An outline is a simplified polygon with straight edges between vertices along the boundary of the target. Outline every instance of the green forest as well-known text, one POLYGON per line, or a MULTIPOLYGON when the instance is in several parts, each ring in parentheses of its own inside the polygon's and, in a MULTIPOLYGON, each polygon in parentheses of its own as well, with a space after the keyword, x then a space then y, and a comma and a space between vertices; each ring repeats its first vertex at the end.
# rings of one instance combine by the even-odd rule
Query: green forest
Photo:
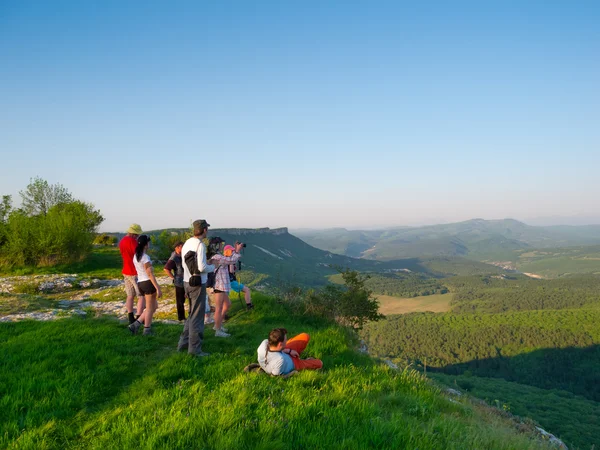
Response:
POLYGON ((466 391, 511 412, 532 418, 558 435, 574 448, 589 448, 600 443, 600 425, 597 421, 600 397, 600 277, 596 275, 583 275, 547 280, 532 279, 521 275, 450 277, 442 281, 454 295, 451 313, 415 313, 388 317, 380 322, 368 324, 360 334, 372 354, 391 359, 397 363, 417 367, 439 381, 466 391))

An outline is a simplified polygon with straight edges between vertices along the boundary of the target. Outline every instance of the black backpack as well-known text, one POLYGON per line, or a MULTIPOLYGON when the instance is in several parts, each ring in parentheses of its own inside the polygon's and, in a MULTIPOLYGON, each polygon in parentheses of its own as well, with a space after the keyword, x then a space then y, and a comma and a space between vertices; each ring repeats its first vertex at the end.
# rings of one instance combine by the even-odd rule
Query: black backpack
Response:
POLYGON ((219 266, 214 272, 210 273, 207 274, 207 282, 206 284, 207 288, 214 288, 216 281, 216 275, 219 269, 220 269, 224 266, 219 266))
POLYGON ((184 263, 186 264, 191 275, 189 282, 189 285, 193 287, 201 286, 202 285, 200 270, 199 272, 197 261, 197 252, 190 250, 184 256, 184 263))

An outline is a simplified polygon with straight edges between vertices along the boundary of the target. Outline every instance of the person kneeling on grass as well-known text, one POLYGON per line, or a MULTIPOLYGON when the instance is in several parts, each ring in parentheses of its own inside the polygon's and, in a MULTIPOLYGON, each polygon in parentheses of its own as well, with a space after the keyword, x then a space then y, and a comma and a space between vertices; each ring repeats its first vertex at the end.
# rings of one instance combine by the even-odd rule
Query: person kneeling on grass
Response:
POLYGON ((310 336, 306 333, 302 333, 288 340, 287 337, 287 330, 284 328, 276 328, 271 331, 268 338, 263 341, 257 350, 258 358, 258 363, 265 372, 271 375, 288 375, 295 371, 308 370, 317 370, 322 368, 323 364, 321 360, 313 358, 301 359, 300 354, 304 351, 310 340, 310 336))

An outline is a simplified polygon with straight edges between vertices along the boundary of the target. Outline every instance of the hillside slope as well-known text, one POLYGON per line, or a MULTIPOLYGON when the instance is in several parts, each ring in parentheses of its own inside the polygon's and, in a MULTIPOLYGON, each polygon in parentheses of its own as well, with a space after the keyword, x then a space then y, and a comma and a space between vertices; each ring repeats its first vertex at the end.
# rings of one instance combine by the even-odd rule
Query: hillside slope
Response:
MULTIPOLYGON (((246 243, 247 247, 243 250, 241 279, 244 283, 252 285, 259 284, 266 288, 284 285, 318 287, 327 284, 329 275, 337 273, 336 267, 347 268, 367 273, 372 272, 378 273, 408 271, 435 277, 440 277, 459 274, 500 273, 501 269, 490 265, 458 258, 398 258, 387 261, 382 261, 354 258, 322 250, 314 247, 288 232, 287 228, 272 229, 266 228, 257 229, 210 229, 209 237, 219 236, 229 243, 240 241, 246 243)), ((170 228, 169 232, 181 232, 186 230, 170 228)), ((159 234, 160 230, 152 233, 159 234)))
POLYGON ((231 339, 217 339, 207 330, 204 348, 211 356, 198 359, 175 351, 175 345, 181 326, 156 324, 155 337, 129 336, 120 322, 106 319, 65 319, 50 323, 25 322, 0 324, 0 347, 3 357, 0 369, 0 448, 167 448, 260 449, 383 448, 457 449, 473 448, 506 449, 549 448, 529 431, 532 427, 507 420, 503 414, 472 405, 463 399, 450 401, 418 373, 410 369, 396 371, 355 351, 356 341, 343 329, 317 318, 293 316, 287 308, 266 297, 256 296, 256 311, 237 315, 228 325, 233 335, 231 339), (292 334, 307 330, 312 337, 307 354, 323 359, 325 366, 321 372, 303 372, 287 380, 259 374, 246 374, 240 369, 256 358, 255 349, 272 327, 285 325, 292 334))
POLYGON ((515 251, 533 248, 566 247, 571 246, 600 244, 600 225, 576 227, 540 227, 530 226, 512 219, 496 220, 475 219, 462 222, 418 227, 404 227, 373 231, 349 231, 341 228, 328 230, 297 230, 296 235, 310 244, 322 249, 343 254, 381 260, 400 258, 431 256, 464 256, 480 260, 491 259, 511 259, 515 251))

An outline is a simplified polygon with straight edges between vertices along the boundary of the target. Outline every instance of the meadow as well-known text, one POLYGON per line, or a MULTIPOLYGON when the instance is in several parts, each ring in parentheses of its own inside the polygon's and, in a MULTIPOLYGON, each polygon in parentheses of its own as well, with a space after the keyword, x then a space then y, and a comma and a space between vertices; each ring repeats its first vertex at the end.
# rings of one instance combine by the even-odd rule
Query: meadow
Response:
POLYGON ((414 312, 423 312, 427 311, 434 312, 446 312, 450 310, 453 297, 451 292, 446 294, 437 294, 417 297, 405 298, 383 295, 376 295, 380 305, 379 312, 384 315, 403 314, 414 312))
POLYGON ((352 331, 317 317, 293 316, 286 305, 266 296, 255 294, 256 309, 250 313, 237 311, 227 325, 234 337, 218 340, 209 329, 203 348, 211 356, 198 358, 174 351, 181 325, 156 324, 154 337, 130 336, 123 323, 113 318, 88 316, 45 322, 25 321, 0 325, 0 447, 24 449, 85 448, 211 448, 215 449, 340 448, 405 448, 438 449, 490 448, 507 449, 548 448, 532 432, 532 423, 515 421, 498 410, 473 404, 466 398, 448 399, 438 386, 410 367, 396 370, 357 351, 358 340, 352 331), (243 372, 242 368, 256 358, 255 350, 271 328, 285 325, 291 334, 308 331, 312 338, 306 353, 324 360, 324 370, 316 372, 303 372, 288 379, 270 377, 264 374, 243 372))

